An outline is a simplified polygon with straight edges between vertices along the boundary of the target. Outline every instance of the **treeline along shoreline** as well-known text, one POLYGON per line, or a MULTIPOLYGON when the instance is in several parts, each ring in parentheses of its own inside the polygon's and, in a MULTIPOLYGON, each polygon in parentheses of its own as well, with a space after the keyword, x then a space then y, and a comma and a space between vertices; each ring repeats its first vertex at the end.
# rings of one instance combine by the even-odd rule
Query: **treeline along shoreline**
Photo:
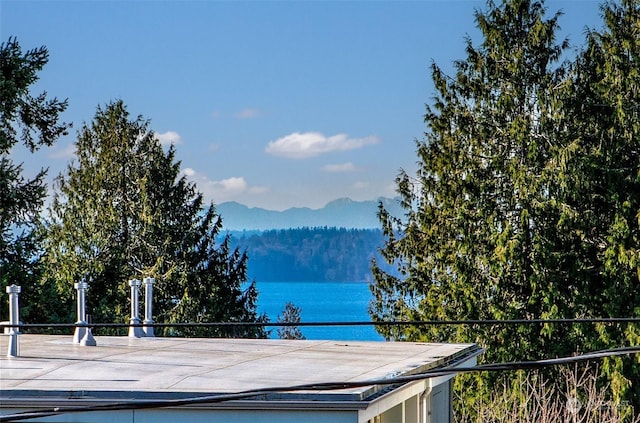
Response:
POLYGON ((330 227, 303 227, 297 228, 260 231, 232 231, 228 233, 231 237, 231 245, 247 252, 249 258, 247 273, 250 280, 293 282, 325 281, 329 282, 344 281, 369 282, 372 280, 371 271, 371 261, 374 257, 380 262, 379 249, 383 242, 382 230, 376 229, 357 229, 330 227))

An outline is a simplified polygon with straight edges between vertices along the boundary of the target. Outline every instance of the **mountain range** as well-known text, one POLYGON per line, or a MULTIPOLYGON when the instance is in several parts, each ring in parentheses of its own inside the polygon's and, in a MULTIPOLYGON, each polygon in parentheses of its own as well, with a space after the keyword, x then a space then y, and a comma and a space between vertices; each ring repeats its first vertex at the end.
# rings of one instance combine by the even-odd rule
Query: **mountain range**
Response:
POLYGON ((216 209, 222 218, 224 231, 245 231, 310 227, 330 227, 363 229, 380 228, 380 223, 377 217, 378 207, 380 203, 394 216, 402 216, 402 211, 398 199, 391 199, 382 197, 376 200, 366 201, 355 201, 348 198, 342 198, 329 202, 321 209, 301 208, 295 207, 281 211, 277 211, 243 205, 237 202, 225 202, 217 205, 216 209))

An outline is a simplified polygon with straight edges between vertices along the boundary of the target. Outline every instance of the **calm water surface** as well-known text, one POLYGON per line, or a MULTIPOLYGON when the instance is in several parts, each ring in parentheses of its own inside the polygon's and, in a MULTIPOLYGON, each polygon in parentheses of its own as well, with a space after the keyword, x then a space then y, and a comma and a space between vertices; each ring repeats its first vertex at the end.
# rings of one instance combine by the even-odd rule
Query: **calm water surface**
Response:
MULTIPOLYGON (((355 321, 371 321, 367 310, 371 296, 368 283, 358 282, 256 282, 259 293, 258 298, 258 312, 266 313, 273 322, 277 321, 277 316, 282 312, 287 302, 291 302, 301 309, 301 322, 355 321)), ((314 340, 322 340, 326 339, 335 340, 382 341, 385 340, 374 330, 373 326, 340 326, 336 327, 301 327, 300 329, 307 339, 314 340)), ((277 337, 275 328, 272 333, 272 337, 277 337)))

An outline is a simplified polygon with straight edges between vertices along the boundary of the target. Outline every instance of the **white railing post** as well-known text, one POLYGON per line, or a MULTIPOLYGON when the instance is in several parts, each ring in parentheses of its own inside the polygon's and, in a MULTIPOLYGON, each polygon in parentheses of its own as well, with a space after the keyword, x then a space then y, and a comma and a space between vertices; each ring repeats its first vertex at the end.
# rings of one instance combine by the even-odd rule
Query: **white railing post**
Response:
MULTIPOLYGON (((139 317, 139 289, 141 285, 141 281, 137 279, 129 280, 129 285, 131 288, 131 312, 130 325, 140 325, 141 321, 139 317)), ((128 336, 137 338, 144 337, 144 333, 141 326, 130 326, 128 336)))
POLYGON ((10 357, 18 357, 18 342, 19 328, 15 326, 15 325, 19 325, 19 295, 21 291, 21 287, 14 284, 6 287, 6 291, 9 295, 9 303, 10 325, 14 325, 9 330, 9 342, 7 356, 10 357))
POLYGON ((153 286, 156 279, 149 277, 145 277, 143 281, 145 288, 145 314, 143 330, 146 337, 154 337, 153 318, 153 286))
POLYGON ((85 336, 87 330, 86 323, 86 290, 88 287, 88 283, 83 281, 82 282, 74 283, 74 287, 77 291, 77 318, 73 341, 74 344, 80 344, 82 340, 85 336))

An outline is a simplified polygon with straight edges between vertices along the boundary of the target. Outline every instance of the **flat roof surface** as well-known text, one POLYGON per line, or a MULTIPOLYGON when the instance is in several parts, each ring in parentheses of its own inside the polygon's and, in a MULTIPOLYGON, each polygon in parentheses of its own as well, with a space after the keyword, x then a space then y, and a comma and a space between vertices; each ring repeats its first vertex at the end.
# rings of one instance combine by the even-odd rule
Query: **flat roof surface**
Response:
MULTIPOLYGON (((414 373, 447 364, 451 360, 472 354, 479 349, 473 344, 448 344, 393 342, 363 342, 251 339, 96 337, 97 347, 73 345, 72 336, 19 334, 19 357, 7 358, 8 336, 0 336, 0 396, 32 396, 57 393, 100 396, 109 396, 117 391, 122 395, 136 397, 135 393, 173 393, 205 395, 243 391, 276 386, 289 386, 319 382, 363 381, 414 373)), ((374 386, 339 390, 344 399, 360 401, 375 392, 374 386)), ((321 399, 323 391, 310 393, 314 399, 321 399)))

